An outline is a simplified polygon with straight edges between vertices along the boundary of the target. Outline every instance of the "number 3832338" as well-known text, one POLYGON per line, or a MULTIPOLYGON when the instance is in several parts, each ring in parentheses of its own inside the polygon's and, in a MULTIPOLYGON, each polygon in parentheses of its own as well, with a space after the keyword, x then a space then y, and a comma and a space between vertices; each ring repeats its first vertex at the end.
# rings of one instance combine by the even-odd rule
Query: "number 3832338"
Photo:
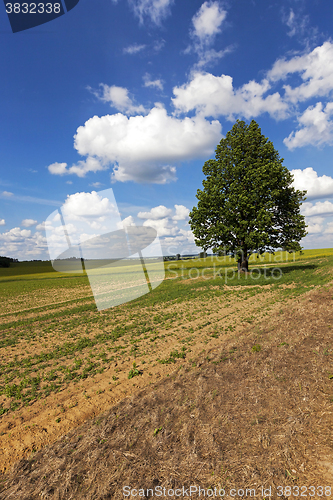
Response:
POLYGON ((46 14, 50 14, 52 13, 57 14, 61 12, 61 3, 21 3, 23 4, 17 3, 6 3, 6 10, 7 14, 46 14))

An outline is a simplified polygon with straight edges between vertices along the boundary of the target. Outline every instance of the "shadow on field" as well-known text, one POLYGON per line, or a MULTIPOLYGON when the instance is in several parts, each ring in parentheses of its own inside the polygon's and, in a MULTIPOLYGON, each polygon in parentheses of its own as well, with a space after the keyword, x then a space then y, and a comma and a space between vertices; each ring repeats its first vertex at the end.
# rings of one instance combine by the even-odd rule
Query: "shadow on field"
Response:
MULTIPOLYGON (((272 263, 268 264, 259 264, 257 265, 253 264, 249 265, 249 272, 258 269, 260 270, 265 268, 270 269, 277 268, 281 268, 284 274, 289 273, 300 270, 313 270, 318 268, 322 266, 314 264, 292 264, 287 265, 284 263, 272 263)), ((214 270, 214 269, 222 271, 222 275, 224 270, 229 271, 233 271, 238 275, 238 269, 234 264, 230 266, 225 266, 215 265, 215 269, 212 265, 203 266, 199 266, 193 267, 193 271, 195 269, 201 270, 200 269, 214 270)), ((189 267, 178 267, 170 269, 173 271, 189 271, 192 269, 189 267)))
MULTIPOLYGON (((284 265, 280 267, 279 263, 277 263, 277 264, 273 266, 274 265, 267 266, 267 269, 274 269, 274 267, 282 270, 283 274, 289 274, 293 272, 300 271, 310 271, 312 270, 319 269, 320 265, 310 264, 304 264, 296 265, 298 264, 292 265, 284 265)), ((251 269, 256 269, 256 268, 257 267, 253 266, 248 270, 251 271, 251 269)), ((263 266, 262 267, 258 266, 257 269, 261 269, 263 266)))
MULTIPOLYGON (((157 487, 173 490, 192 487, 224 489, 226 498, 231 488, 241 489, 252 488, 261 497, 261 487, 271 488, 272 497, 288 498, 288 489, 278 490, 278 487, 329 487, 333 479, 332 464, 333 453, 331 436, 333 404, 332 367, 333 285, 314 290, 293 301, 289 300, 286 307, 267 321, 245 328, 239 338, 221 341, 220 347, 190 361, 179 360, 173 375, 121 402, 97 418, 87 422, 50 446, 17 463, 9 474, 2 476, 0 499, 77 499, 94 500, 127 498, 123 493, 135 487, 137 496, 148 498, 156 495, 157 487)), ((303 265, 304 270, 313 269, 311 265, 303 265)), ((194 492, 191 498, 200 498, 194 492)))

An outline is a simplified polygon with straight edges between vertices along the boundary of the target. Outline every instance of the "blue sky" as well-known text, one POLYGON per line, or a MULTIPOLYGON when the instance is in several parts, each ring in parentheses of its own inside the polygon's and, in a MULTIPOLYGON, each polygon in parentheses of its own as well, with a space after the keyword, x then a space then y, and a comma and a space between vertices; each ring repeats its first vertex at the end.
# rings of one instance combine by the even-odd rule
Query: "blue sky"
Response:
POLYGON ((82 214, 100 200, 92 192, 112 188, 122 218, 126 224, 142 224, 154 226, 160 235, 165 253, 194 253, 196 249, 186 215, 196 203, 195 195, 203 180, 202 168, 204 161, 214 157, 216 146, 238 118, 248 121, 254 118, 284 159, 284 163, 295 176, 295 187, 308 190, 308 198, 301 208, 308 224, 309 235, 301 242, 305 248, 333 247, 333 180, 332 157, 333 131, 333 8, 328 0, 239 0, 235 1, 163 0, 80 0, 79 4, 65 15, 39 27, 13 34, 4 7, 0 11, 0 63, 1 67, 0 88, 1 115, 0 126, 0 254, 29 260, 49 258, 43 223, 53 211, 64 203, 82 214))

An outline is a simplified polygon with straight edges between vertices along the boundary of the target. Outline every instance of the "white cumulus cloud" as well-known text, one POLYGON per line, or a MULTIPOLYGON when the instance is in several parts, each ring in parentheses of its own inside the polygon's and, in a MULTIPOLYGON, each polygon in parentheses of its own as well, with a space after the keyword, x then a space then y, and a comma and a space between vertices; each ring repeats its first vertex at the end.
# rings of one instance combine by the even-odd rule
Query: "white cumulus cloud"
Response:
POLYGON ((0 255, 5 255, 22 260, 26 260, 39 258, 44 259, 48 259, 46 238, 38 231, 32 234, 31 230, 21 230, 18 226, 4 233, 0 234, 0 255))
POLYGON ((169 216, 172 214, 172 210, 162 205, 161 205, 151 209, 150 211, 146 212, 140 212, 138 213, 138 217, 144 219, 151 219, 156 220, 164 218, 169 216))
POLYGON ((190 31, 190 35, 193 41, 193 43, 186 49, 185 54, 193 51, 197 53, 199 57, 199 60, 195 67, 200 68, 219 59, 232 50, 231 48, 218 51, 211 48, 217 34, 221 32, 221 27, 228 13, 222 7, 219 1, 205 1, 192 19, 192 28, 190 31))
POLYGON ((77 164, 72 165, 68 170, 69 175, 70 174, 75 174, 79 177, 83 177, 89 172, 95 172, 103 170, 105 170, 106 166, 104 163, 99 160, 99 159, 88 156, 85 160, 81 160, 77 162, 77 164))
POLYGON ((225 116, 230 120, 234 120, 235 116, 242 116, 246 118, 255 117, 265 112, 267 112, 275 118, 285 118, 288 114, 288 105, 281 98, 278 92, 264 97, 270 88, 269 80, 264 80, 260 83, 251 81, 236 90, 233 86, 233 81, 232 77, 227 75, 215 76, 211 73, 197 72, 192 75, 192 79, 187 83, 179 87, 172 89, 175 96, 172 100, 177 112, 182 112, 186 113, 192 110, 196 110, 196 113, 206 117, 210 116, 212 117, 225 116))
POLYGON ((333 141, 333 123, 330 119, 333 113, 333 102, 329 102, 324 108, 322 103, 318 102, 315 106, 309 106, 298 119, 299 124, 301 128, 299 130, 291 132, 289 136, 282 141, 290 150, 307 145, 320 146, 326 144, 331 144, 333 141))
POLYGON ((286 95, 286 99, 294 103, 301 102, 314 97, 321 96, 326 96, 330 95, 333 89, 333 42, 327 41, 310 52, 302 55, 293 57, 288 60, 286 58, 278 59, 268 73, 268 78, 273 81, 282 80, 295 73, 299 74, 304 83, 293 88, 289 85, 284 86, 286 95))
MULTIPOLYGON (((117 223, 120 222, 120 217, 113 194, 112 189, 108 189, 97 193, 96 191, 88 192, 79 192, 69 195, 59 211, 57 210, 52 213, 43 224, 46 233, 49 251, 51 258, 55 258, 70 246, 88 240, 93 240, 98 236, 117 230, 117 223)), ((97 244, 97 241, 92 241, 91 245, 97 244)))
POLYGON ((168 236, 177 235, 179 229, 175 226, 176 222, 172 221, 168 218, 157 219, 148 219, 144 221, 143 226, 147 226, 152 227, 157 231, 158 236, 162 237, 163 236, 168 236))
POLYGON ((309 219, 305 218, 307 219, 305 221, 307 225, 306 230, 309 234, 319 234, 323 232, 324 228, 321 218, 316 219, 318 220, 309 219))
POLYGON ((114 86, 109 86, 105 84, 99 84, 102 89, 102 93, 92 90, 89 86, 88 88, 97 98, 104 102, 108 102, 111 106, 115 108, 119 111, 129 114, 144 113, 146 109, 141 105, 135 105, 131 99, 128 94, 128 89, 121 87, 113 85, 114 86))
POLYGON ((5 219, 0 219, 0 226, 2 226, 6 225, 5 219))
POLYGON ((190 210, 183 205, 177 205, 176 203, 175 208, 176 214, 171 218, 176 221, 181 220, 185 220, 188 218, 190 210))
POLYGON ((323 233, 324 234, 333 235, 333 222, 328 222, 330 223, 327 223, 326 227, 323 233))
POLYGON ((112 177, 114 181, 127 181, 164 183, 175 179, 176 168, 170 164, 175 162, 210 155, 221 138, 221 124, 217 121, 210 122, 199 116, 181 119, 169 116, 163 106, 156 103, 154 108, 145 116, 127 117, 121 113, 99 117, 95 116, 87 121, 84 126, 79 127, 75 136, 75 147, 80 154, 98 158, 104 164, 108 162, 114 164, 112 177))
POLYGON ((307 100, 320 97, 326 98, 327 102, 317 102, 316 105, 311 105, 297 116, 299 129, 290 133, 283 142, 290 150, 308 145, 319 146, 333 143, 333 124, 331 118, 333 110, 332 96, 333 92, 333 42, 329 40, 307 53, 289 58, 281 58, 276 61, 271 70, 267 73, 267 77, 270 82, 285 81, 291 76, 300 76, 302 84, 292 86, 289 82, 283 85, 284 91, 283 100, 293 108, 295 114, 299 113, 298 109, 299 105, 307 100))
POLYGON ((67 163, 61 163, 55 162, 47 167, 50 173, 56 175, 63 175, 67 173, 68 173, 67 167, 67 163))
MULTIPOLYGON (((36 230, 41 231, 45 231, 46 225, 47 225, 47 221, 43 221, 43 222, 39 224, 36 226, 36 230)), ((50 223, 49 224, 50 226, 50 223)))
MULTIPOLYGON (((302 215, 307 216, 314 216, 325 214, 328 215, 333 215, 333 203, 327 200, 323 202, 317 202, 313 204, 309 202, 304 202, 301 207, 301 211, 302 215)), ((315 218, 314 217, 311 219, 313 220, 315 218)))
POLYGON ((129 216, 127 217, 121 221, 117 223, 117 228, 120 229, 124 229, 127 227, 131 227, 135 226, 135 224, 133 216, 129 216))
POLYGON ((226 17, 227 13, 221 6, 218 1, 205 1, 201 6, 197 13, 194 16, 192 20, 193 26, 194 28, 192 34, 200 40, 200 43, 211 43, 212 39, 219 33, 221 32, 221 26, 226 17))
POLYGON ((31 219, 24 219, 23 221, 22 219, 21 225, 24 227, 31 227, 37 224, 37 220, 31 219))
MULTIPOLYGON (((196 253, 193 234, 190 230, 179 227, 178 223, 181 221, 186 221, 188 218, 189 210, 183 205, 179 205, 175 204, 173 210, 162 205, 155 207, 148 211, 144 212, 140 212, 137 214, 138 218, 145 219, 143 226, 153 227, 157 232, 161 240, 162 247, 163 247, 166 254, 189 253, 196 253)), ((188 228, 187 224, 184 225, 188 228)))
POLYGON ((317 198, 328 197, 333 196, 333 178, 326 175, 318 176, 317 172, 311 167, 309 167, 303 170, 299 169, 290 170, 294 177, 293 185, 295 189, 302 190, 307 190, 306 198, 317 198))
POLYGON ((111 203, 109 199, 99 194, 95 191, 90 192, 92 193, 83 192, 79 192, 68 196, 62 208, 62 211, 65 218, 70 219, 74 219, 78 217, 92 217, 96 218, 109 216, 113 214, 118 214, 117 207, 111 203))
POLYGON ((75 174, 79 177, 84 177, 89 172, 95 172, 105 170, 106 166, 99 160, 95 158, 89 156, 84 160, 80 160, 75 164, 68 168, 67 167, 67 163, 60 163, 62 164, 55 163, 49 166, 48 169, 50 173, 56 175, 75 174))
POLYGON ((25 241, 25 238, 27 238, 31 236, 31 230, 21 229, 20 227, 16 227, 4 233, 0 234, 0 241, 11 242, 19 243, 25 241))
POLYGON ((163 84, 162 80, 158 79, 155 80, 151 80, 151 78, 150 74, 146 73, 143 78, 144 82, 144 86, 147 87, 158 88, 159 90, 163 90, 163 84))

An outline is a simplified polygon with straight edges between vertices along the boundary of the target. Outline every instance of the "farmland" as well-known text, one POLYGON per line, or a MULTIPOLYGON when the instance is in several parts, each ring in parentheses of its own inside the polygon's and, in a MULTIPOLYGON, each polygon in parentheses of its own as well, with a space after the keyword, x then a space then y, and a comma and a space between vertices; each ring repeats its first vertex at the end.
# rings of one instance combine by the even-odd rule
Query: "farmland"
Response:
MULTIPOLYGON (((220 257, 165 263, 166 280, 151 293, 125 304, 99 312, 96 307, 87 276, 55 273, 49 263, 14 263, 12 267, 0 270, 1 315, 0 334, 0 434, 2 453, 0 467, 5 472, 19 459, 32 456, 39 450, 81 425, 88 419, 95 417, 134 393, 171 377, 181 366, 196 367, 199 359, 209 359, 209 353, 222 348, 226 360, 233 359, 240 342, 250 342, 249 351, 259 355, 263 345, 277 340, 272 333, 267 334, 264 325, 287 312, 297 302, 312 293, 326 290, 333 279, 333 249, 307 251, 294 255, 282 252, 261 257, 252 256, 250 262, 251 274, 238 276, 234 261, 220 257)), ((291 333, 279 334, 279 345, 289 349, 291 333)), ((333 345, 325 347, 330 355, 333 345)))

